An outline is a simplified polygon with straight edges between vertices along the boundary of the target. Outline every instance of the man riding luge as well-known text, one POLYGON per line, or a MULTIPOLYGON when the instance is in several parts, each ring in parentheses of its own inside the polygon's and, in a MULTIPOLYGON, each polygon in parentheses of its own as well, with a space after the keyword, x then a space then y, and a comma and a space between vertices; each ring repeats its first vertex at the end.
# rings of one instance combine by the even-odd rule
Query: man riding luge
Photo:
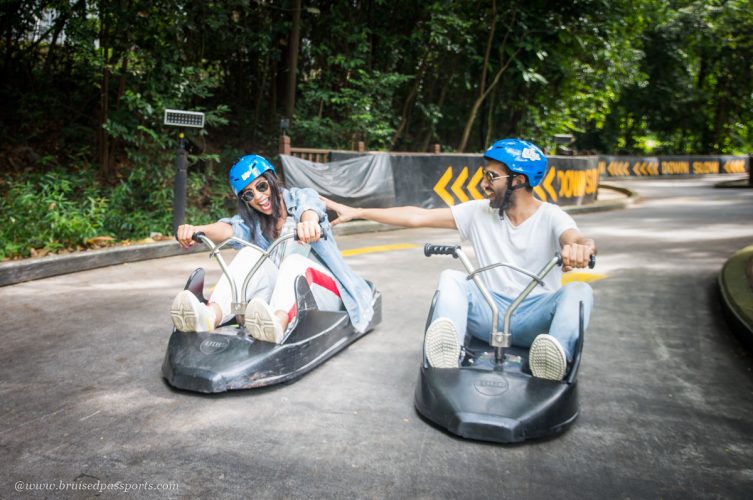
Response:
MULTIPOLYGON (((580 232, 571 216, 556 205, 535 199, 532 188, 540 183, 547 169, 547 161, 542 151, 532 143, 518 139, 504 139, 494 143, 484 154, 485 166, 481 186, 488 199, 468 201, 448 208, 428 209, 410 206, 381 209, 355 208, 324 199, 328 208, 339 214, 333 225, 353 219, 366 219, 391 225, 458 229, 462 240, 471 242, 480 268, 501 262, 532 271, 540 270, 556 252, 561 252, 563 267, 553 269, 516 310, 511 321, 512 345, 529 348, 529 365, 534 376, 552 380, 562 380, 573 357, 579 333, 579 302, 583 302, 586 327, 593 304, 592 289, 587 283, 575 282, 561 286, 562 272, 587 266, 591 255, 596 255, 596 244, 580 232)), ((492 324, 491 311, 478 288, 459 271, 444 270, 437 288, 438 297, 425 339, 424 347, 429 365, 436 368, 458 368, 466 332, 488 343, 492 324)), ((528 277, 506 267, 497 267, 480 274, 497 305, 501 319, 512 302, 530 281, 528 277)))

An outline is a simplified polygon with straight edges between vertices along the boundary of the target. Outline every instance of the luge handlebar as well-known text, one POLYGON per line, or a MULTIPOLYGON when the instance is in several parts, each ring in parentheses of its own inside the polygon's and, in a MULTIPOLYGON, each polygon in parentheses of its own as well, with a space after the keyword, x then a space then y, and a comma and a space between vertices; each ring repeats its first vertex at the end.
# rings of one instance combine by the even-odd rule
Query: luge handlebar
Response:
POLYGON ((424 248, 424 253, 426 257, 433 255, 451 255, 455 258, 458 257, 456 252, 461 247, 457 246, 439 245, 435 245, 427 243, 424 248))
MULTIPOLYGON (((194 241, 199 242, 203 242, 202 237, 206 237, 205 233, 202 231, 198 231, 193 234, 191 238, 194 241)), ((326 233, 322 232, 320 234, 320 239, 327 239, 327 237, 326 233)), ((297 232, 294 232, 294 238, 296 241, 300 239, 299 238, 297 232)))
MULTIPOLYGON (((589 270, 594 268, 596 263, 596 259, 595 255, 591 254, 589 258, 588 266, 589 270)), ((560 253, 556 253, 557 261, 557 266, 562 266, 563 262, 562 258, 560 253)))

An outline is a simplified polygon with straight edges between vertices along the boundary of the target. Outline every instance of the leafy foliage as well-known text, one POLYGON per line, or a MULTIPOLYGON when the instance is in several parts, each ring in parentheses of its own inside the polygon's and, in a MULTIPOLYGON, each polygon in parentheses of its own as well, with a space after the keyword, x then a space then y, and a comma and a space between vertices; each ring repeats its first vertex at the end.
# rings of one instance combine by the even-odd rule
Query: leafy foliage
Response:
POLYGON ((293 0, 214 0, 206 3, 183 0, 133 0, 118 2, 88 2, 84 0, 16 0, 0 2, 0 131, 4 140, 0 148, 2 210, 13 222, 3 229, 2 256, 28 255, 31 248, 51 250, 80 245, 89 235, 108 234, 119 240, 170 230, 172 177, 177 131, 161 125, 164 108, 205 111, 207 128, 192 137, 188 217, 204 222, 225 214, 227 165, 245 151, 275 156, 280 122, 291 99, 286 89, 290 73, 296 76, 295 106, 288 131, 295 146, 347 149, 364 140, 370 149, 425 151, 435 142, 447 150, 481 151, 490 141, 506 136, 524 136, 548 148, 555 133, 573 133, 580 151, 611 153, 744 153, 753 149, 753 14, 750 0, 575 0, 567 3, 536 0, 433 0, 398 2, 390 0, 307 0, 296 26, 293 0), (299 63, 288 52, 300 31, 299 63))
POLYGON ((82 246, 86 239, 95 236, 100 232, 108 201, 102 198, 96 187, 92 186, 85 175, 72 174, 60 169, 55 169, 44 173, 28 173, 23 180, 15 180, 0 201, 0 210, 9 216, 7 222, 0 226, 0 257, 29 256, 32 249, 39 249, 48 252, 53 252, 63 248, 74 248, 82 246))

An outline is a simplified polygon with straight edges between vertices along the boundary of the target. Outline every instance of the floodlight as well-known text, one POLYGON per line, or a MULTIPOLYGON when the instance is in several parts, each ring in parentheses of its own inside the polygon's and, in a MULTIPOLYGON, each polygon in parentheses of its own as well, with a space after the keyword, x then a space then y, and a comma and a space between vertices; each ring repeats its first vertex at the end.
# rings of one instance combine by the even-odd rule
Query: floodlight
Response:
POLYGON ((555 134, 553 137, 554 142, 557 144, 562 144, 566 145, 570 144, 574 141, 574 137, 570 134, 555 134))
POLYGON ((204 128, 204 113, 199 112, 165 109, 164 120, 164 125, 171 126, 181 127, 200 128, 204 128))

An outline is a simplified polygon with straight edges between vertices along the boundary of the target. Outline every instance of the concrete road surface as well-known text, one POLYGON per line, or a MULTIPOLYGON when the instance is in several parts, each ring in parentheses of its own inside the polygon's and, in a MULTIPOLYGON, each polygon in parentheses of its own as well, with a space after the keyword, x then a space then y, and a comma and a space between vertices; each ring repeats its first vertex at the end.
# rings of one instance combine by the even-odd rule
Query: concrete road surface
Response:
POLYGON ((341 250, 382 246, 346 258, 353 268, 376 283, 384 295, 384 319, 377 329, 296 382, 274 388, 207 397, 173 390, 162 380, 160 369, 171 327, 167 309, 193 267, 206 266, 212 283, 220 273, 204 253, 121 265, 1 288, 0 415, 0 498, 80 498, 137 495, 160 498, 750 498, 753 485, 753 360, 728 331, 719 306, 715 281, 724 259, 753 240, 753 190, 714 190, 718 178, 618 181, 642 194, 643 201, 623 211, 577 215, 582 230, 596 239, 600 252, 596 270, 578 278, 591 280, 596 300, 579 379, 581 415, 571 429, 560 437, 511 446, 468 441, 450 435, 420 419, 413 406, 424 322, 439 271, 460 265, 449 257, 423 257, 422 243, 457 243, 456 232, 443 230, 406 230, 339 237, 341 250), (383 245, 416 245, 396 250, 383 245))

